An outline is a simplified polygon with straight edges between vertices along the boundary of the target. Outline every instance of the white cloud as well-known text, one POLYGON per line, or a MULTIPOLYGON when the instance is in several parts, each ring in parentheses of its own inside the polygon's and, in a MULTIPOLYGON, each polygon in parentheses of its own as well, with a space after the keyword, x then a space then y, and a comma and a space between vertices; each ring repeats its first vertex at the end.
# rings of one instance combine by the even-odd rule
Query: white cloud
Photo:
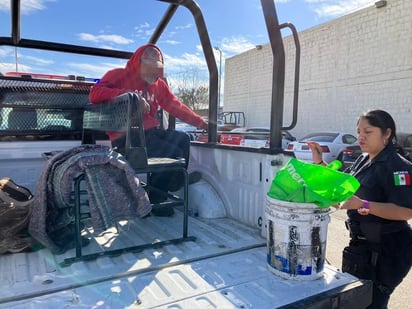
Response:
POLYGON ((166 68, 169 71, 180 71, 185 67, 190 67, 192 68, 196 67, 200 68, 205 69, 205 62, 204 57, 196 54, 184 53, 182 56, 178 57, 172 57, 168 55, 164 55, 166 68))
POLYGON ((45 66, 51 65, 55 63, 53 60, 36 57, 23 54, 19 54, 19 59, 23 59, 26 62, 33 63, 31 64, 45 66))
POLYGON ((336 17, 348 14, 357 10, 370 6, 374 4, 375 0, 305 0, 311 7, 314 11, 318 17, 336 17))
MULTIPOLYGON (((197 52, 193 53, 185 53, 177 57, 172 57, 169 55, 164 54, 165 62, 165 70, 171 78, 175 78, 184 72, 195 71, 200 75, 207 77, 207 67, 201 45, 197 45, 196 48, 197 52)), ((246 51, 255 48, 255 44, 251 43, 246 37, 230 37, 222 40, 220 45, 216 45, 222 52, 223 59, 246 51)), ((219 65, 219 52, 214 49, 217 64, 219 65)), ((224 67, 224 62, 222 64, 224 67)))
POLYGON ((144 22, 146 23, 141 24, 137 27, 136 28, 136 29, 145 28, 150 28, 150 24, 148 22, 144 22))
MULTIPOLYGON (((21 10, 22 14, 28 14, 34 11, 42 10, 46 8, 45 2, 53 2, 56 0, 23 0, 25 1, 21 1, 21 10)), ((3 11, 9 11, 10 9, 10 0, 0 0, 0 10, 3 11)))
POLYGON ((5 47, 0 49, 0 57, 3 61, 0 61, 0 72, 11 71, 16 71, 16 59, 17 61, 17 70, 24 72, 29 72, 33 67, 38 66, 46 67, 52 65, 55 61, 48 59, 29 55, 27 51, 23 49, 17 49, 17 54, 14 47, 5 47), (30 63, 30 65, 26 65, 25 63, 30 63))
POLYGON ((144 40, 152 35, 154 31, 154 27, 152 26, 147 22, 146 22, 134 27, 135 32, 134 36, 141 39, 145 39, 144 40))
POLYGON ((76 75, 80 75, 93 78, 101 78, 108 70, 116 68, 120 68, 125 66, 126 60, 123 60, 118 63, 103 62, 95 65, 84 63, 69 63, 68 66, 69 68, 73 69, 74 72, 76 72, 76 75), (123 61, 125 63, 119 63, 123 61))
POLYGON ((168 40, 164 41, 164 42, 170 45, 177 45, 181 44, 181 42, 174 40, 168 40))
MULTIPOLYGON (((6 62, 0 62, 0 71, 1 73, 12 72, 16 71, 16 63, 6 62)), ((30 72, 32 71, 30 66, 27 66, 22 64, 18 64, 17 67, 17 71, 22 72, 30 72)))
POLYGON ((7 57, 13 55, 14 55, 14 49, 13 49, 10 47, 0 47, 0 57, 2 58, 7 57))
POLYGON ((87 33, 81 33, 78 35, 81 40, 91 42, 98 43, 107 42, 124 45, 133 43, 133 40, 125 38, 125 37, 119 35, 111 34, 107 34, 95 35, 87 33))
POLYGON ((255 47, 255 44, 254 44, 246 38, 241 36, 236 37, 224 38, 221 42, 221 43, 219 47, 222 51, 232 55, 241 53, 251 49, 255 47))
POLYGON ((176 30, 180 30, 189 29, 193 27, 193 24, 189 23, 189 24, 178 26, 175 27, 176 30))
POLYGON ((8 0, 0 0, 0 10, 2 11, 6 11, 10 10, 10 1, 8 0))

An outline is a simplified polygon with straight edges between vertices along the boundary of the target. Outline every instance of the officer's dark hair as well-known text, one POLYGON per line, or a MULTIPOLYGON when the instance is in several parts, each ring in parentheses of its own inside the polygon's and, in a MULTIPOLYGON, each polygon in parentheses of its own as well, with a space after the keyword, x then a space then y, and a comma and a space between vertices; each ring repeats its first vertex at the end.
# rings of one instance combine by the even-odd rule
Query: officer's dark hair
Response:
POLYGON ((391 115, 387 112, 382 110, 370 110, 360 116, 358 121, 358 123, 360 119, 366 119, 370 125, 380 128, 382 135, 386 133, 387 129, 391 129, 391 134, 388 140, 387 145, 393 145, 396 149, 399 154, 408 159, 410 159, 402 147, 398 145, 396 135, 396 127, 395 122, 391 115))

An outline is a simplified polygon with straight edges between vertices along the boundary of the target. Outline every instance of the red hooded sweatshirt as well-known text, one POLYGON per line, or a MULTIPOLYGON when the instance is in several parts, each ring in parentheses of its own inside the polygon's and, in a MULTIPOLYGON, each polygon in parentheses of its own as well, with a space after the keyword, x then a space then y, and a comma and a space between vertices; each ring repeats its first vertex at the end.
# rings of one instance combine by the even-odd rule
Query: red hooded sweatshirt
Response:
MULTIPOLYGON (((148 85, 140 76, 140 59, 143 52, 147 46, 151 46, 159 50, 161 56, 161 50, 153 44, 147 44, 138 48, 128 61, 125 68, 119 68, 108 71, 97 84, 92 87, 89 96, 90 103, 99 103, 108 100, 125 93, 138 91, 146 94, 146 99, 150 106, 150 113, 143 113, 143 125, 146 130, 160 126, 156 116, 159 106, 173 116, 196 127, 206 129, 207 125, 203 118, 195 113, 187 106, 178 100, 178 99, 170 90, 167 84, 159 77, 155 83, 148 85)), ((111 141, 124 135, 122 132, 107 132, 111 141)))

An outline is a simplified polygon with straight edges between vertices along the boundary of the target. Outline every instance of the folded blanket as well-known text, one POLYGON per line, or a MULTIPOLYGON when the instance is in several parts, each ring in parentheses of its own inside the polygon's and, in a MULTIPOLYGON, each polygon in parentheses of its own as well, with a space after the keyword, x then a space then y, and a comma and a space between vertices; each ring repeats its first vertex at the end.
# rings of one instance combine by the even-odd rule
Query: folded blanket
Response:
POLYGON ((95 233, 99 233, 110 227, 115 226, 118 220, 143 217, 150 213, 151 207, 148 197, 131 167, 122 155, 113 151, 109 147, 101 145, 83 145, 69 150, 57 153, 50 157, 43 169, 37 185, 32 206, 32 213, 29 225, 29 232, 31 236, 55 253, 60 254, 69 248, 68 242, 74 243, 74 216, 73 179, 84 173, 92 225, 95 233))

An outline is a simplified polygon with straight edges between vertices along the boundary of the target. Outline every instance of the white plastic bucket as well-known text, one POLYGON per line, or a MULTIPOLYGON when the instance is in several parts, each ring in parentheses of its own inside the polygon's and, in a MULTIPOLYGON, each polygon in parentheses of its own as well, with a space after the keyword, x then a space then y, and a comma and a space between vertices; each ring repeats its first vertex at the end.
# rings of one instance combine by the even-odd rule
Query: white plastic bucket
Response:
POLYGON ((328 224, 330 221, 329 208, 320 208, 314 204, 310 203, 296 203, 277 200, 267 196, 266 203, 265 213, 267 228, 267 261, 269 270, 282 278, 298 280, 314 280, 323 276, 323 271, 324 267, 328 224))

